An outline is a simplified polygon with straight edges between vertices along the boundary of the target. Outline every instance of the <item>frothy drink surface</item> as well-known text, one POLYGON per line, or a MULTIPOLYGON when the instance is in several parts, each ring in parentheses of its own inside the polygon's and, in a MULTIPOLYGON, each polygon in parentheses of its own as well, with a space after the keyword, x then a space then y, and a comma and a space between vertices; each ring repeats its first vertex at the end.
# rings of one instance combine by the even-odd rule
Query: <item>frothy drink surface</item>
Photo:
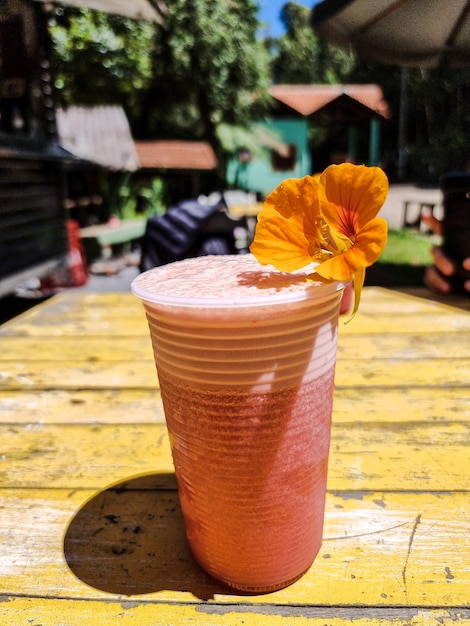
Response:
POLYGON ((285 294, 301 293, 323 283, 319 281, 306 282, 306 276, 312 275, 313 265, 294 273, 279 272, 272 266, 259 264, 252 255, 232 255, 228 256, 210 256, 188 259, 159 267, 155 270, 143 274, 137 280, 137 285, 141 288, 155 294, 181 298, 182 297, 218 298, 223 297, 250 300, 285 294))
POLYGON ((319 286, 304 280, 309 270, 291 275, 258 264, 252 256, 202 257, 160 267, 137 279, 148 318, 189 543, 198 562, 213 576, 237 588, 252 591, 275 590, 293 581, 308 569, 321 545, 336 349, 337 321, 340 297, 337 285, 319 286), (178 298, 194 299, 194 304, 178 302, 178 298), (149 292, 158 291, 155 300, 149 292))

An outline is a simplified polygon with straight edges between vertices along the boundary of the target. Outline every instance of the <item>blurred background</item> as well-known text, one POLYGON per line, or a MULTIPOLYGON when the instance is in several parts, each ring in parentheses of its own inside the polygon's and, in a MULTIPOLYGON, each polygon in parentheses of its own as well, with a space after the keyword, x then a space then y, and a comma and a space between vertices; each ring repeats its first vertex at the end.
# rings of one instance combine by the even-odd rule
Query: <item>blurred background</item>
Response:
MULTIPOLYGON (((200 218, 198 235, 223 239, 234 253, 246 253, 262 200, 282 179, 316 173, 332 163, 350 162, 381 166, 390 178, 391 192, 383 211, 391 230, 388 247, 367 278, 371 284, 420 285, 431 245, 439 240, 422 223, 423 210, 442 216, 442 175, 465 171, 469 163, 470 99, 470 68, 462 52, 408 60, 401 54, 406 43, 392 45, 392 55, 377 61, 371 52, 383 36, 364 42, 364 33, 404 2, 376 2, 374 16, 365 1, 284 2, 277 0, 137 0, 126 4, 115 0, 1 0, 0 25, 0 318, 7 319, 32 300, 46 297, 63 288, 125 290, 142 263, 142 243, 149 221, 165 217, 165 225, 189 199, 200 218), (345 24, 364 19, 359 33, 345 33, 345 24), (217 231, 212 220, 217 213, 217 231)), ((386 30, 402 32, 405 23, 414 26, 407 39, 419 47, 427 37, 423 12, 412 18, 395 10, 395 22, 386 30)), ((458 12, 459 19, 448 25, 435 13, 438 32, 449 28, 446 50, 467 2, 454 2, 451 9, 445 2, 445 16, 458 12)))

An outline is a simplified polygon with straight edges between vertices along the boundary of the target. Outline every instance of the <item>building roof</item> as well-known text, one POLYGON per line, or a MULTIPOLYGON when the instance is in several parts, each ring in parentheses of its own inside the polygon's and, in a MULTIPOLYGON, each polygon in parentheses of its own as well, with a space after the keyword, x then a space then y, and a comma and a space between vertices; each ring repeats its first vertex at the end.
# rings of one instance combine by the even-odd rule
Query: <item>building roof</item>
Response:
POLYGON ((102 166, 108 169, 123 171, 135 171, 139 166, 139 161, 127 118, 121 106, 96 106, 92 107, 78 106, 72 106, 66 109, 57 109, 56 114, 59 142, 62 147, 76 157, 102 166))
POLYGON ((210 144, 206 142, 194 141, 172 140, 160 140, 156 141, 136 141, 135 145, 142 168, 159 169, 194 170, 214 170, 217 166, 217 158, 210 144))
POLYGON ((374 113, 385 118, 389 116, 388 105, 384 99, 382 90, 378 85, 369 84, 365 85, 273 85, 269 90, 270 95, 275 99, 303 116, 311 116, 339 98, 347 97, 357 102, 374 113))

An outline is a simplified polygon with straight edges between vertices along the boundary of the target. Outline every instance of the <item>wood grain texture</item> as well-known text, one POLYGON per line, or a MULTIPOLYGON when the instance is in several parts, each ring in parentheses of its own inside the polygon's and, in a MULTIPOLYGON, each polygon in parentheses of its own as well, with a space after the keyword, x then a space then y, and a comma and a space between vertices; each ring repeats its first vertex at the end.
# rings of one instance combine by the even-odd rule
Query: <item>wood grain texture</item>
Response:
POLYGON ((390 607, 404 606, 427 607, 467 607, 470 578, 467 557, 469 549, 467 494, 458 492, 431 494, 373 492, 369 493, 345 492, 328 493, 323 546, 308 573, 292 586, 271 594, 242 596, 211 579, 193 561, 187 543, 176 489, 166 489, 174 479, 164 473, 129 478, 103 490, 36 490, 0 490, 0 537, 3 547, 0 563, 2 594, 8 596, 27 595, 51 598, 116 599, 123 596, 184 603, 208 600, 224 604, 242 603, 288 605, 390 607))
MULTIPOLYGON (((0 423, 29 424, 65 423, 70 424, 127 424, 164 422, 164 414, 159 391, 156 385, 152 388, 140 389, 43 389, 0 390, 0 423)), ((470 421, 470 395, 466 386, 445 388, 413 387, 401 388, 368 386, 366 393, 362 387, 340 387, 336 386, 333 412, 333 423, 352 422, 352 428, 356 422, 369 422, 379 418, 379 422, 406 423, 412 417, 413 422, 445 422, 450 418, 460 421, 470 421)))
POLYGON ((465 310, 431 300, 378 288, 365 288, 359 315, 347 326, 340 320, 336 383, 323 548, 308 573, 295 584, 275 593, 255 596, 237 595, 207 576, 193 561, 186 541, 161 400, 145 316, 140 302, 130 294, 64 292, 0 327, 0 624, 66 626, 97 624, 263 626, 346 626, 470 624, 469 454, 470 428, 470 314, 465 310))
MULTIPOLYGON (((49 424, 45 425, 23 424, 19 425, 9 424, 0 425, 0 485, 15 488, 40 488, 44 483, 53 488, 99 488, 124 476, 154 471, 167 472, 173 468, 166 427, 163 423, 145 424, 49 424)), ((333 424, 330 453, 328 487, 333 490, 393 490, 399 486, 400 490, 429 491, 463 490, 470 489, 470 474, 468 470, 468 443, 470 439, 470 422, 403 422, 396 424, 392 422, 363 422, 355 425, 343 423, 333 424)))
MULTIPOLYGON (((0 373, 0 389, 18 390, 75 389, 92 388, 98 390, 128 388, 132 389, 153 388, 158 386, 157 376, 153 361, 111 361, 89 362, 77 361, 71 369, 66 361, 39 361, 20 358, 17 362, 2 363, 4 369, 0 373)), ((392 357, 381 359, 356 358, 353 362, 339 359, 336 366, 336 387, 398 387, 402 388, 421 386, 429 387, 429 382, 432 378, 436 387, 467 387, 469 373, 468 358, 439 358, 439 377, 434 376, 436 364, 428 359, 402 360, 392 357)))
POLYGON ((281 626, 351 626, 385 626, 389 625, 426 626, 433 623, 442 626, 470 625, 470 613, 468 609, 452 610, 445 609, 387 608, 376 608, 367 615, 362 607, 332 609, 321 607, 302 606, 298 607, 288 605, 253 607, 241 602, 230 607, 206 602, 181 606, 171 603, 138 599, 109 600, 105 603, 101 601, 86 601, 45 599, 38 605, 37 598, 11 598, 5 606, 0 605, 0 614, 11 619, 11 623, 24 625, 33 624, 76 625, 85 626, 131 624, 138 626, 180 625, 185 626, 281 626))

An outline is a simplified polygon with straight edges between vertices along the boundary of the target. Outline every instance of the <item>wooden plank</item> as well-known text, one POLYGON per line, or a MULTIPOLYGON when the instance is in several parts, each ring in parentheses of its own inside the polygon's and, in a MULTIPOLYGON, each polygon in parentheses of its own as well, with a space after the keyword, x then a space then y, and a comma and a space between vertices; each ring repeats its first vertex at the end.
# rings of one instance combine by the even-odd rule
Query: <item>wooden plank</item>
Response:
POLYGON ((331 489, 346 489, 350 487, 356 489, 424 490, 435 491, 450 489, 468 489, 470 485, 468 474, 468 441, 470 434, 469 424, 457 424, 446 423, 442 428, 437 425, 410 422, 394 424, 374 424, 366 425, 349 430, 339 425, 332 427, 332 434, 328 477, 328 484, 331 489))
MULTIPOLYGON (((3 325, 5 328, 14 326, 16 321, 32 316, 35 318, 40 315, 59 314, 64 315, 71 312, 75 315, 82 316, 100 314, 106 317, 119 315, 125 311, 134 315, 140 315, 143 311, 142 305, 139 299, 132 294, 123 292, 115 293, 111 292, 99 293, 79 291, 70 291, 59 294, 37 306, 33 309, 3 325)), ((437 314, 446 318, 454 316, 468 320, 469 315, 467 311, 461 308, 450 306, 436 300, 415 297, 395 290, 391 290, 375 287, 368 287, 363 290, 360 310, 354 321, 348 324, 345 328, 354 329, 356 320, 363 318, 372 319, 377 315, 400 321, 399 315, 405 318, 418 317, 429 317, 437 314)))
POLYGON ((360 313, 350 323, 346 324, 339 320, 339 330, 340 336, 344 334, 383 334, 400 332, 405 335, 420 333, 424 334, 462 332, 469 333, 470 315, 465 312, 454 313, 441 309, 426 314, 418 315, 413 314, 407 315, 399 312, 381 313, 374 308, 364 312, 361 305, 360 313))
POLYGON ((403 360, 396 358, 393 354, 381 359, 358 359, 353 361, 337 359, 335 380, 337 387, 385 387, 396 386, 402 389, 415 386, 421 386, 433 389, 440 387, 468 387, 470 382, 470 361, 466 358, 459 359, 443 358, 438 360, 426 359, 403 360))
MULTIPOLYGON (((456 307, 446 305, 427 291, 428 298, 420 298, 395 289, 389 289, 378 287, 367 287, 363 289, 361 300, 361 312, 363 303, 365 308, 372 307, 377 310, 387 313, 393 308, 397 312, 417 312, 441 310, 446 310, 452 312, 457 312, 456 307)), ((119 292, 108 292, 102 293, 75 291, 56 295, 53 299, 55 305, 66 306, 70 303, 79 303, 87 306, 110 307, 125 304, 140 307, 139 299, 130 293, 119 292)))
MULTIPOLYGON (((148 333, 137 336, 105 336, 101 337, 93 336, 61 336, 51 337, 46 340, 41 336, 3 336, 0 340, 0 369, 2 361, 17 360, 41 360, 71 362, 87 361, 91 362, 108 361, 153 360, 153 355, 150 338, 148 333)), ((456 350, 463 344, 460 338, 456 343, 456 350)))
MULTIPOLYGON (((22 360, 76 361, 135 360, 148 360, 153 358, 149 334, 144 326, 145 332, 138 335, 99 336, 79 335, 70 336, 66 335, 50 337, 45 341, 43 336, 1 336, 0 361, 17 360, 20 354, 22 360)), ((363 359, 365 354, 371 359, 383 359, 392 356, 396 359, 461 358, 470 359, 470 330, 467 342, 460 333, 435 332, 426 334, 419 333, 411 334, 392 333, 384 334, 341 334, 338 345, 338 359, 363 359)))
POLYGON ((34 319, 33 316, 17 318, 13 326, 8 322, 0 327, 0 336, 28 336, 46 338, 68 335, 74 337, 93 336, 98 337, 111 335, 132 337, 149 335, 146 319, 143 313, 132 315, 123 311, 121 315, 114 313, 106 315, 91 315, 87 313, 80 319, 76 317, 58 315, 57 317, 50 315, 45 318, 34 319))
MULTIPOLYGON (((53 337, 65 334, 77 334, 102 335, 112 331, 113 335, 148 335, 147 327, 142 305, 138 299, 131 294, 90 294, 77 292, 70 294, 61 294, 0 327, 0 335, 49 336, 53 337)), ((470 314, 462 310, 446 306, 436 302, 423 300, 394 292, 387 293, 381 298, 376 298, 377 290, 364 290, 364 301, 356 318, 348 324, 344 324, 345 318, 340 319, 339 329, 341 334, 384 334, 400 332, 404 334, 470 332, 470 314)))
POLYGON ((0 427, 0 485, 7 485, 11 488, 41 488, 45 485, 58 488, 101 488, 124 477, 154 471, 173 472, 173 467, 166 428, 163 424, 145 425, 89 425, 85 426, 57 425, 7 425, 0 427))
POLYGON ((431 393, 429 388, 399 388, 371 387, 365 390, 360 387, 336 387, 334 394, 333 421, 338 424, 345 423, 374 422, 398 424, 411 422, 415 424, 419 422, 443 422, 454 420, 461 422, 470 420, 470 393, 468 387, 456 388, 445 388, 433 389, 431 393))
POLYGON ((470 299, 466 293, 434 294, 430 293, 428 289, 423 286, 421 287, 401 287, 397 288, 399 292, 420 299, 431 300, 442 305, 470 312, 470 299))
MULTIPOLYGON (((16 488, 40 488, 45 485, 56 488, 100 488, 123 477, 149 472, 173 472, 173 467, 165 423, 151 424, 85 425, 51 424, 0 424, 0 485, 16 488)), ((468 470, 468 442, 470 438, 470 422, 426 423, 421 422, 397 423, 363 422, 356 425, 333 424, 332 433, 328 485, 330 489, 441 491, 451 489, 461 490, 470 489, 470 474, 468 470)))
POLYGON ((9 604, 0 605, 0 615, 8 619, 8 623, 17 625, 44 624, 48 623, 87 626, 95 626, 99 624, 154 626, 161 624, 176 626, 193 626, 197 624, 208 626, 287 626, 352 626, 395 626, 402 623, 411 626, 428 626, 435 623, 441 626, 470 625, 470 613, 468 609, 453 610, 449 609, 383 608, 354 607, 333 609, 326 607, 299 607, 267 605, 254 608, 243 603, 229 607, 212 603, 181 605, 132 599, 97 601, 45 599, 38 603, 36 598, 18 597, 5 600, 9 604))
POLYGON ((470 302, 465 294, 450 294, 442 296, 431 293, 425 286, 410 288, 406 287, 400 288, 387 288, 372 286, 363 288, 361 300, 368 306, 380 306, 383 304, 388 304, 397 308, 397 310, 410 307, 418 307, 424 310, 440 308, 450 309, 455 312, 459 310, 470 311, 470 302))
POLYGON ((148 329, 143 307, 140 301, 130 293, 92 293, 77 291, 67 291, 41 303, 0 326, 0 336, 51 337, 69 334, 73 337, 88 334, 92 336, 107 334, 112 330, 112 335, 121 334, 135 336, 140 335, 148 337, 148 329))
MULTIPOLYGON (((365 617, 367 607, 375 607, 372 615, 378 617, 385 608, 410 606, 430 609, 451 607, 469 617, 468 606, 470 538, 468 532, 468 493, 360 493, 356 492, 328 493, 323 546, 308 573, 289 588, 274 593, 251 596, 239 595, 210 578, 192 560, 187 543, 176 491, 157 488, 152 484, 153 477, 141 477, 102 491, 39 490, 35 492, 0 490, 0 570, 3 597, 24 596, 50 598, 101 600, 103 606, 114 599, 124 603, 129 595, 129 608, 150 602, 198 605, 203 614, 218 614, 216 604, 234 610, 272 614, 272 608, 264 611, 259 607, 280 606, 280 615, 288 616, 289 607, 332 607, 331 617, 340 615, 339 609, 362 608, 348 617, 365 617)), ((384 612, 385 624, 393 615, 400 620, 400 614, 384 612)))
MULTIPOLYGON (((147 322, 143 312, 124 308, 118 310, 102 311, 84 311, 83 315, 77 315, 75 311, 68 315, 59 313, 55 316, 51 312, 42 318, 36 313, 37 317, 32 314, 27 317, 19 316, 14 323, 8 322, 0 327, 0 336, 21 336, 55 337, 63 335, 80 336, 105 336, 106 334, 121 335, 132 337, 141 335, 148 336, 147 322)), ((381 315, 373 310, 366 315, 361 312, 350 324, 344 324, 340 319, 339 326, 340 336, 347 334, 357 335, 372 334, 401 334, 408 335, 441 333, 470 333, 470 314, 466 313, 453 314, 441 311, 426 315, 381 315)))
POLYGON ((72 390, 14 391, 0 391, 0 422, 14 424, 34 424, 38 425, 50 423, 63 424, 86 424, 155 423, 164 421, 164 416, 160 393, 156 387, 152 389, 109 390, 105 389, 98 392, 86 389, 76 391, 72 390))
MULTIPOLYGON (((70 389, 91 388, 95 389, 132 388, 154 388, 158 385, 155 366, 153 360, 143 361, 131 361, 74 362, 22 360, 20 356, 18 361, 0 362, 0 389, 70 389)), ((336 369, 336 387, 399 387, 404 389, 417 386, 434 387, 468 387, 470 380, 470 361, 466 358, 442 358, 437 361, 426 359, 402 360, 391 355, 383 359, 362 359, 348 360, 338 359, 336 369)))
MULTIPOLYGON (((0 391, 0 423, 21 424, 119 424, 152 423, 165 421, 159 390, 149 389, 104 389, 97 391, 86 389, 0 391)), ((421 387, 404 389, 388 388, 368 388, 366 392, 361 388, 347 387, 336 387, 332 421, 338 424, 352 425, 361 422, 401 423, 411 421, 416 422, 444 422, 451 419, 461 422, 470 422, 470 394, 468 388, 440 388, 430 393, 428 388, 421 387)))
POLYGON ((341 333, 338 340, 338 360, 357 359, 363 359, 365 354, 371 359, 385 359, 389 358, 410 360, 417 359, 462 358, 470 359, 470 318, 468 335, 462 333, 435 332, 429 333, 404 333, 392 332, 385 334, 359 334, 352 334, 341 333))

